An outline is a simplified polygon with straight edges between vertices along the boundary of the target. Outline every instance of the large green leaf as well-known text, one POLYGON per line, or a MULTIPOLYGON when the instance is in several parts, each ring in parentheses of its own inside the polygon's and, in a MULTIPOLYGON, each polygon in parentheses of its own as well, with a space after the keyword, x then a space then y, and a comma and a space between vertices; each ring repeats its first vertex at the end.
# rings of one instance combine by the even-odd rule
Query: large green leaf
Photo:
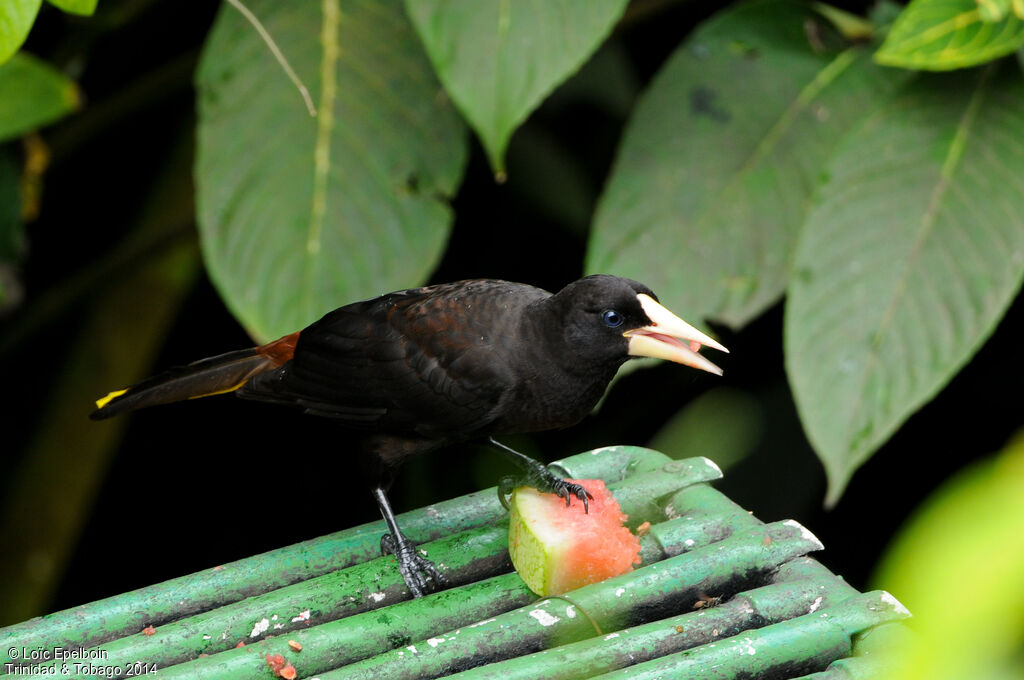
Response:
POLYGON ((466 135, 398 1, 326 0, 321 4, 262 1, 248 3, 310 90, 319 110, 316 119, 309 116, 298 93, 250 24, 234 8, 223 8, 209 37, 197 75, 200 98, 196 179, 202 245, 209 272, 229 306, 255 337, 272 338, 303 327, 328 310, 352 300, 422 283, 434 268, 446 243, 453 217, 445 199, 454 192, 466 161, 466 135))
POLYGON ((1024 46, 1024 17, 1005 10, 1004 3, 981 3, 976 0, 913 0, 900 14, 875 58, 881 64, 913 69, 948 70, 977 65, 1011 53, 1024 46))
POLYGON ((26 53, 15 54, 7 63, 0 65, 0 141, 17 137, 36 128, 55 121, 78 107, 79 98, 77 86, 62 73, 45 62, 26 53))
POLYGON ((6 62, 20 47, 25 40, 34 22, 40 8, 42 0, 3 0, 0 4, 0 64, 6 62))
POLYGON ((830 175, 811 212, 801 238, 786 309, 785 348, 787 369, 804 426, 829 475, 829 503, 835 503, 853 471, 913 413, 949 381, 987 338, 1020 288, 1024 270, 1024 79, 1013 63, 1002 68, 915 79, 897 98, 844 140, 829 166, 830 175))
POLYGON ((798 229, 824 164, 840 136, 888 93, 905 74, 873 66, 864 47, 845 47, 826 25, 801 3, 771 0, 737 6, 705 23, 672 55, 643 96, 628 126, 608 186, 598 205, 587 260, 587 271, 622 274, 644 281, 686 319, 712 318, 735 327, 742 326, 780 298, 787 283, 798 229))
POLYGON ((512 133, 556 86, 577 70, 606 37, 624 10, 628 0, 546 0, 542 2, 509 2, 505 0, 405 0, 407 10, 447 91, 479 136, 496 174, 503 175, 505 151, 512 133))

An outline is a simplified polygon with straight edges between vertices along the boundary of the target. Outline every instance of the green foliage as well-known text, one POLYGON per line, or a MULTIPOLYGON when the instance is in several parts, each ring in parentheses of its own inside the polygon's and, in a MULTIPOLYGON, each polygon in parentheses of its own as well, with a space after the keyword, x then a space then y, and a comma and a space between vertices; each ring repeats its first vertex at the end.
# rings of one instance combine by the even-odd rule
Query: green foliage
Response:
POLYGON ((1018 254, 1024 253, 1024 182, 1024 85, 1018 69, 1002 68, 915 79, 902 89, 889 105, 869 116, 837 147, 804 228, 788 293, 785 335, 787 369, 805 427, 826 467, 830 481, 829 502, 835 502, 852 473, 912 413, 944 386, 987 338, 1020 289, 1024 270, 1018 254))
POLYGON ((1024 661, 1020 654, 1024 640, 1024 592, 1019 585, 1024 569, 1024 532, 1020 531, 1024 508, 1024 439, 1019 438, 996 457, 970 466, 945 483, 924 504, 887 550, 874 581, 892 590, 913 613, 913 635, 903 650, 904 658, 883 680, 1019 680, 1024 677, 1024 661))
POLYGON ((505 151, 512 133, 556 86, 577 70, 608 34, 627 4, 626 0, 550 0, 540 3, 518 3, 499 0, 482 0, 475 2, 454 2, 450 0, 405 0, 406 10, 426 48, 438 76, 459 109, 478 134, 488 154, 495 174, 500 177, 505 173, 505 151))
POLYGON ((79 99, 77 86, 59 71, 43 61, 26 53, 15 54, 7 63, 0 65, 0 92, 5 93, 0 99, 0 142, 15 138, 37 128, 55 121, 77 108, 79 99))
MULTIPOLYGON (((206 42, 195 78, 199 97, 195 174, 201 246, 208 272, 230 309, 255 338, 270 339, 296 330, 339 304, 428 281, 445 255, 454 215, 449 202, 460 189, 472 127, 498 176, 514 133, 551 93, 590 91, 577 99, 628 116, 609 177, 589 178, 589 167, 552 134, 528 129, 513 142, 508 169, 521 175, 537 211, 578 234, 593 209, 583 268, 635 277, 654 287, 666 305, 697 324, 711 321, 738 332, 786 296, 785 364, 803 424, 830 477, 829 502, 836 501, 853 472, 966 364, 993 331, 1024 279, 1024 74, 1012 59, 967 70, 1024 45, 1022 0, 916 0, 900 12, 880 50, 880 20, 855 17, 814 2, 767 0, 731 4, 684 36, 634 103, 630 75, 614 55, 641 10, 620 0, 532 3, 342 0, 308 3, 246 2, 311 94, 317 114, 311 117, 287 74, 259 34, 235 7, 223 6, 206 42), (912 69, 954 69, 958 74, 921 74, 912 69)), ((17 95, 0 98, 0 136, 14 137, 65 114, 74 105, 74 86, 53 69, 22 54, 0 69, 0 87, 17 95)), ((40 4, 18 0, 0 10, 0 48, 17 49, 40 4)), ((19 225, 0 214, 0 238, 16 243, 19 225)), ((95 2, 54 2, 67 11, 91 12, 95 2)), ((10 192, 18 178, 0 167, 0 192, 10 192)), ((704 427, 729 428, 726 418, 711 418, 704 427)))
MULTIPOLYGON (((635 105, 593 220, 585 269, 642 279, 684 317, 742 328, 789 292, 785 336, 787 369, 804 425, 829 475, 829 502, 836 502, 853 472, 914 412, 948 382, 984 342, 1018 291, 1024 274, 1024 195, 1018 178, 1024 175, 1024 81, 1018 68, 995 68, 939 78, 874 64, 868 26, 844 16, 842 32, 833 28, 835 11, 790 0, 762 0, 733 6, 700 25, 672 54, 635 105)), ((333 1, 346 20, 339 22, 309 6, 255 3, 252 8, 315 94, 321 115, 311 120, 261 40, 234 11, 224 11, 208 43, 198 77, 201 94, 198 181, 203 246, 209 268, 230 307, 258 338, 272 338, 302 326, 339 303, 425 280, 443 252, 451 217, 444 202, 457 188, 465 152, 462 132, 430 68, 480 137, 495 170, 500 173, 509 136, 547 92, 578 67, 621 11, 621 5, 458 5, 410 0, 404 6, 333 1), (560 21, 573 30, 548 30, 560 21)), ((914 27, 920 1, 901 14, 887 43, 914 27)), ((979 32, 971 45, 992 57, 997 51, 979 32)), ((948 52, 935 52, 931 67, 948 66, 948 52)))
MULTIPOLYGON (((21 302, 21 287, 18 275, 18 266, 26 250, 22 216, 24 202, 21 195, 21 169, 19 165, 19 155, 12 144, 2 144, 60 119, 78 107, 79 96, 76 84, 47 63, 27 53, 16 53, 5 64, 0 57, 0 314, 8 311, 21 302)), ((0 9, 0 50, 3 42, 2 32, 10 25, 5 23, 4 11, 8 12, 7 20, 16 7, 16 3, 0 9)))
MULTIPOLYGON (((22 380, 6 410, 21 464, 6 475, 13 503, 0 507, 0 529, 15 556, 0 573, 6 617, 41 613, 102 478, 117 432, 83 424, 93 398, 145 375, 169 334, 200 334, 191 352, 230 350, 232 324, 197 323, 190 290, 200 248, 211 280, 241 324, 260 340, 290 333, 343 302, 456 276, 499 275, 548 285, 600 270, 646 281, 679 315, 725 336, 725 383, 678 368, 623 379, 588 426, 513 442, 540 457, 655 434, 652 445, 680 457, 706 453, 744 477, 745 492, 805 510, 820 481, 788 466, 810 441, 825 467, 833 504, 858 468, 903 427, 902 445, 886 450, 886 479, 864 480, 906 490, 895 466, 949 464, 972 451, 922 449, 920 424, 951 407, 946 398, 905 429, 913 414, 940 393, 992 336, 1024 279, 1024 0, 915 0, 906 7, 882 1, 867 17, 800 0, 727 1, 708 19, 705 4, 684 2, 437 0, 244 1, 312 95, 312 117, 286 69, 235 3, 223 7, 212 29, 186 19, 134 64, 135 55, 169 15, 212 19, 208 4, 104 0, 0 0, 0 266, 0 352, 22 380), (146 178, 156 167, 167 173, 168 191, 146 178), (24 291, 17 277, 23 268, 33 274, 24 291), (508 175, 502 187, 489 186, 493 173, 508 175), (784 338, 774 331, 784 303, 784 338)), ((973 518, 970 502, 936 521, 958 545, 988 523, 1003 533, 970 547, 971 554, 1014 556, 1020 512, 1006 499, 1003 515, 956 525, 956 513, 973 518)), ((418 504, 435 501, 460 472, 433 459, 413 461, 404 493, 418 504)), ((1003 587, 995 574, 990 582, 937 591, 958 615, 1003 587)), ((930 568, 959 557, 913 545, 892 560, 930 568)), ((248 463, 308 444, 288 431, 285 447, 255 446, 241 452, 248 463)), ((888 570, 883 584, 924 619, 924 605, 888 570)), ((994 435, 967 418, 950 424, 960 438, 994 435)), ((295 474, 347 464, 341 457, 291 469, 295 474)), ((991 408, 1000 422, 1013 418, 1012 395, 991 408)), ((978 494, 1001 494, 986 467, 978 494)), ((991 350, 956 383, 958 396, 973 368, 994 364, 991 350)), ((487 484, 497 480, 492 457, 473 458, 488 467, 487 484)), ((224 449, 252 443, 249 428, 224 449)), ((209 457, 207 442, 180 450, 209 457)))
POLYGON ((1011 53, 1024 46, 1024 2, 1015 0, 913 0, 898 17, 884 43, 875 56, 880 64, 905 68, 935 70, 949 70, 978 65, 1011 53))
POLYGON ((805 4, 784 1, 743 4, 704 23, 670 58, 639 101, 625 133, 614 168, 596 212, 587 260, 589 272, 611 271, 644 281, 685 318, 709 318, 739 329, 777 301, 786 287, 798 233, 822 166, 844 132, 906 76, 872 66, 867 48, 843 46, 830 32, 821 37, 829 46, 822 49, 804 38, 805 22, 814 22, 823 32, 827 28, 805 4))
POLYGON ((249 5, 310 89, 319 114, 310 118, 294 88, 252 28, 236 10, 224 5, 207 43, 197 76, 200 99, 196 172, 198 213, 205 261, 229 306, 255 337, 273 339, 308 324, 343 300, 360 299, 426 279, 442 254, 453 218, 447 203, 462 176, 466 153, 465 131, 434 75, 422 47, 399 3, 368 1, 324 2, 325 14, 313 3, 254 2, 249 5))
POLYGON ((978 0, 977 4, 980 11, 982 20, 988 22, 997 22, 1010 15, 1011 12, 1020 18, 1024 18, 1024 4, 1019 0, 978 0))
MULTIPOLYGON (((4 0, 0 5, 0 144, 57 121, 78 108, 80 98, 76 84, 53 66, 29 54, 17 52, 28 35, 41 6, 41 0, 4 0)), ((0 146, 0 314, 8 311, 21 301, 21 286, 18 280, 17 267, 26 249, 22 222, 21 171, 18 165, 18 156, 12 145, 0 146)), ((97 0, 65 0, 56 4, 66 10, 82 14, 91 14, 97 0)))
MULTIPOLYGON (((34 23, 42 5, 42 0, 4 0, 0 5, 0 64, 4 63, 14 55, 25 41, 34 23)), ((80 15, 91 15, 95 10, 98 0, 48 0, 51 4, 67 12, 80 15)), ((0 92, 7 92, 0 87, 0 92)))
POLYGON ((0 6, 0 64, 4 63, 16 52, 27 37, 42 3, 42 0, 5 0, 0 6))

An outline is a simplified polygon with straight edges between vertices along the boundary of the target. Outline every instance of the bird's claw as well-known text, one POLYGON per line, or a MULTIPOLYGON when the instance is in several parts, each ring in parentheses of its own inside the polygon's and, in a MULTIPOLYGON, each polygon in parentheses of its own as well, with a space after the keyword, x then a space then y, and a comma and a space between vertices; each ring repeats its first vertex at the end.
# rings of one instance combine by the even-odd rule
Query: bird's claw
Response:
MULTIPOLYGON (((583 502, 585 513, 589 515, 589 500, 593 500, 593 495, 580 484, 567 481, 552 475, 552 479, 544 479, 542 486, 548 486, 550 491, 564 499, 567 507, 571 506, 571 498, 575 497, 583 502)), ((508 499, 517 484, 517 480, 509 475, 499 479, 497 489, 499 500, 507 512, 510 508, 508 499)))
POLYGON ((403 536, 396 540, 391 534, 386 534, 381 537, 381 554, 393 554, 397 559, 399 570, 408 588, 415 598, 419 598, 436 591, 448 584, 447 577, 428 559, 420 553, 414 544, 403 536))
MULTIPOLYGON (((567 507, 571 506, 571 499, 575 497, 583 502, 585 513, 589 515, 589 500, 593 500, 593 495, 580 484, 553 476, 541 480, 537 483, 541 490, 553 493, 564 499, 567 507)), ((513 477, 506 476, 500 479, 497 489, 499 500, 507 512, 510 508, 508 498, 519 482, 513 477)))
POLYGON ((507 498, 512 494, 517 485, 517 479, 511 476, 504 476, 499 481, 497 488, 498 497, 500 502, 506 511, 510 511, 510 506, 507 498))
MULTIPOLYGON (((537 461, 490 437, 488 442, 526 470, 528 478, 540 491, 554 493, 565 499, 567 507, 571 505, 571 497, 575 496, 584 503, 585 513, 589 514, 589 501, 594 498, 582 485, 565 480, 537 461)), ((499 499, 506 510, 510 509, 506 498, 516 486, 517 480, 510 477, 504 477, 500 480, 498 488, 499 499)))
POLYGON ((566 507, 570 506, 573 495, 584 503, 585 514, 589 514, 589 500, 593 500, 593 495, 580 484, 561 479, 558 479, 553 485, 553 491, 559 496, 565 499, 566 507))

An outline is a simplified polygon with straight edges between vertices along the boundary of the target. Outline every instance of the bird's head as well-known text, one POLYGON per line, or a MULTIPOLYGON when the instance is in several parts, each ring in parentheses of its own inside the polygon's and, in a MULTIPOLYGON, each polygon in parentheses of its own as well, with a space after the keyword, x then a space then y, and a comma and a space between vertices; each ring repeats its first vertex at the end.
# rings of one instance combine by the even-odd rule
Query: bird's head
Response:
POLYGON ((578 280, 568 285, 553 297, 564 323, 568 340, 583 355, 600 353, 624 359, 631 357, 652 357, 671 361, 720 375, 722 370, 698 352, 703 345, 727 352, 724 346, 678 317, 659 303, 656 295, 646 286, 636 281, 609 275, 593 275, 578 280))

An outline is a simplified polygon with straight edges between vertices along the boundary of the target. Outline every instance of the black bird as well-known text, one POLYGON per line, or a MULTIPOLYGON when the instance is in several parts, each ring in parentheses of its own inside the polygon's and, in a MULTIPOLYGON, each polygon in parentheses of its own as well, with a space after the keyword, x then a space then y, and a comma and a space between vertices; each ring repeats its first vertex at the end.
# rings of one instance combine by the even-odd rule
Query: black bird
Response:
POLYGON ((435 589, 445 579, 400 531, 385 494, 395 470, 407 457, 423 454, 455 442, 485 438, 530 469, 535 482, 569 499, 574 495, 586 503, 586 490, 558 478, 537 462, 498 443, 491 436, 566 427, 579 421, 593 409, 618 369, 629 357, 642 356, 665 359, 721 375, 721 370, 697 352, 703 344, 726 352, 726 348, 661 307, 651 289, 633 280, 597 274, 577 280, 555 294, 528 285, 497 280, 470 280, 399 291, 340 307, 304 329, 262 346, 228 353, 176 368, 100 399, 92 419, 101 419, 144 407, 233 391, 238 397, 297 407, 311 414, 331 418, 360 434, 360 452, 373 478, 373 494, 390 531, 381 546, 396 555, 403 578, 416 597, 435 589))

